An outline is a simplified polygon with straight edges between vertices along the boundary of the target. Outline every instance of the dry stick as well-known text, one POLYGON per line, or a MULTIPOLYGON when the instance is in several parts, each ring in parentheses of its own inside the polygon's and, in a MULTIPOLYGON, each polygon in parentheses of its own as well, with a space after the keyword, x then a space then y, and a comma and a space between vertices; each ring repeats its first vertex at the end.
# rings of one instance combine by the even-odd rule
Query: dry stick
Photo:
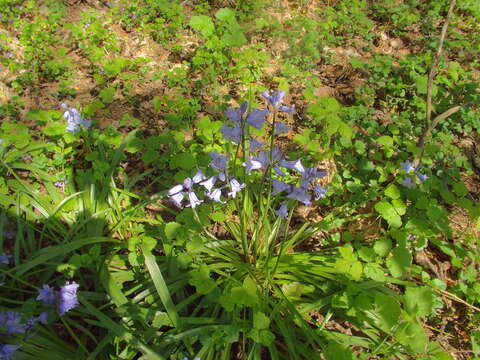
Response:
POLYGON ((448 12, 443 25, 438 48, 432 63, 428 78, 427 91, 427 101, 426 118, 427 128, 423 133, 417 145, 422 150, 417 161, 417 165, 420 163, 424 153, 424 148, 426 140, 430 133, 437 124, 441 120, 460 110, 460 108, 455 107, 436 117, 433 122, 431 122, 432 104, 433 83, 436 73, 436 68, 440 59, 441 54, 449 23, 455 6, 456 0, 451 0, 448 12))

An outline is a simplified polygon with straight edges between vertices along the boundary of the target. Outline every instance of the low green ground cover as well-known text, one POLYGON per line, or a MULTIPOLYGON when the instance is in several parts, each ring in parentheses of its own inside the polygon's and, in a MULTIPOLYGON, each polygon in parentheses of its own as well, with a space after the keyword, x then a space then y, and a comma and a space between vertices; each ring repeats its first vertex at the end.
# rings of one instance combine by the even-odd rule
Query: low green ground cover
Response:
POLYGON ((473 0, 457 0, 437 66, 434 61, 450 1, 264 1, 166 1, 158 0, 66 1, 0 0, 0 309, 0 359, 439 359, 480 359, 480 287, 478 283, 480 216, 480 127, 479 106, 480 4, 473 0), (432 84, 427 80, 432 67, 437 71, 432 84))

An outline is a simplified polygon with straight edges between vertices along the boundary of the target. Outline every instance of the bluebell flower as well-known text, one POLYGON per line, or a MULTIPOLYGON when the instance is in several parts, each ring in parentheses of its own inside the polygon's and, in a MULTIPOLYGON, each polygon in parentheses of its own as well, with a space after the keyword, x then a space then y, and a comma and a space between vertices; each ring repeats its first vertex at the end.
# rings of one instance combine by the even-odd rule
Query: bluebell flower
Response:
POLYGON ((287 195, 288 198, 296 200, 301 202, 308 207, 311 203, 311 196, 307 193, 305 188, 301 187, 293 187, 291 192, 287 195))
POLYGON ((207 190, 208 192, 212 192, 211 191, 217 180, 217 175, 215 175, 211 177, 204 181, 200 182, 200 185, 204 186, 207 190))
POLYGON ((247 117, 247 123, 253 127, 257 129, 261 129, 265 121, 265 117, 270 112, 266 109, 261 110, 257 109, 253 109, 249 114, 247 117))
POLYGON ((418 178, 421 184, 422 183, 428 178, 428 176, 417 172, 416 172, 415 173, 415 174, 418 178))
POLYGON ((320 198, 324 198, 329 189, 329 187, 323 188, 323 187, 319 185, 315 185, 313 188, 315 199, 315 200, 319 200, 320 198))
POLYGON ((412 179, 411 177, 408 177, 404 178, 401 182, 402 185, 408 188, 412 188, 416 185, 415 184, 412 179))
POLYGON ((42 313, 41 312, 37 318, 36 317, 36 321, 37 321, 43 324, 47 324, 48 320, 48 314, 47 312, 43 312, 42 313))
POLYGON ((10 335, 18 333, 21 334, 25 333, 26 328, 24 324, 21 324, 21 313, 14 311, 0 311, 0 328, 3 328, 6 332, 7 335, 10 335))
POLYGON ((251 152, 255 152, 259 150, 264 144, 261 142, 253 138, 250 139, 250 144, 249 149, 251 152))
POLYGON ((284 191, 289 191, 291 187, 292 186, 288 184, 278 180, 274 179, 272 182, 273 188, 272 194, 273 196, 278 194, 284 191))
POLYGON ((279 111, 284 112, 291 114, 295 112, 295 110, 294 106, 290 107, 286 106, 280 106, 279 109, 279 111))
POLYGON ((190 203, 190 207, 194 208, 199 205, 203 202, 203 200, 199 200, 195 193, 193 191, 189 191, 188 194, 188 198, 190 203))
POLYGON ((403 170, 407 172, 407 173, 411 173, 415 171, 415 166, 414 168, 413 164, 408 161, 407 161, 400 164, 403 170))
POLYGON ((282 102, 285 95, 284 91, 279 90, 277 91, 272 93, 272 95, 267 91, 262 92, 261 94, 268 102, 272 107, 277 108, 279 107, 282 102))
MULTIPOLYGON (((227 163, 228 159, 226 155, 221 155, 216 152, 212 152, 209 154, 212 160, 210 163, 210 167, 220 172, 225 172, 227 165, 227 163)), ((225 181, 223 180, 221 179, 221 181, 225 181)))
POLYGON ((228 196, 231 197, 235 198, 237 193, 241 191, 245 186, 245 184, 240 184, 236 179, 232 178, 230 181, 230 186, 231 192, 228 193, 228 196))
POLYGON ((275 125, 275 134, 280 134, 287 133, 291 129, 282 122, 276 122, 275 125))
POLYGON ((55 292, 55 290, 48 285, 46 284, 40 289, 39 290, 39 294, 36 298, 36 300, 41 300, 47 305, 54 305, 56 301, 55 292))
POLYGON ((310 182, 318 178, 326 176, 327 172, 318 170, 315 168, 306 168, 302 174, 301 185, 301 187, 307 187, 310 182))
POLYGON ((71 283, 67 282, 64 286, 60 287, 58 295, 58 307, 59 315, 61 316, 75 307, 79 305, 77 294, 76 295, 79 284, 72 282, 71 283))
POLYGON ((222 202, 220 198, 221 196, 221 190, 217 188, 218 189, 213 189, 213 191, 210 191, 206 193, 206 196, 210 199, 216 202, 222 202))
POLYGON ((300 159, 291 161, 284 160, 280 161, 279 165, 288 169, 295 170, 303 174, 305 171, 305 169, 303 165, 302 164, 300 159))
POLYGON ((13 359, 14 352, 20 348, 22 346, 16 345, 7 344, 3 344, 1 345, 0 346, 0 359, 3 360, 9 360, 13 359))
POLYGON ((225 111, 225 113, 226 117, 240 127, 243 127, 243 116, 245 113, 248 107, 248 103, 249 102, 245 101, 241 104, 240 108, 230 108, 225 111))
POLYGON ((220 130, 222 134, 224 139, 227 139, 235 143, 235 144, 239 144, 241 142, 242 134, 242 129, 240 126, 236 125, 232 126, 224 125, 220 130))
POLYGON ((32 158, 32 156, 28 154, 26 154, 22 156, 22 159, 25 161, 30 161, 32 158))
POLYGON ((288 216, 288 208, 286 203, 282 203, 279 209, 275 212, 277 216, 281 217, 282 219, 286 219, 288 216))
POLYGON ((67 126, 66 131, 72 133, 73 133, 77 132, 80 128, 84 128, 87 129, 91 126, 91 122, 87 119, 81 118, 80 114, 78 110, 74 108, 70 108, 65 104, 61 104, 61 107, 66 110, 63 115, 63 116, 67 121, 67 126))
POLYGON ((175 186, 168 191, 168 196, 170 200, 178 207, 182 207, 182 203, 185 194, 184 190, 186 190, 188 198, 190 202, 190 207, 194 208, 198 205, 204 201, 200 200, 193 191, 193 185, 203 182, 206 178, 204 174, 199 170, 193 178, 186 178, 183 183, 175 186))
POLYGON ((242 167, 243 165, 246 169, 246 173, 249 174, 250 174, 252 170, 255 170, 260 169, 263 167, 263 163, 253 156, 250 156, 248 160, 247 161, 242 163, 242 167))
POLYGON ((0 264, 10 265, 9 264, 10 262, 9 258, 10 260, 11 255, 4 254, 0 254, 0 264))

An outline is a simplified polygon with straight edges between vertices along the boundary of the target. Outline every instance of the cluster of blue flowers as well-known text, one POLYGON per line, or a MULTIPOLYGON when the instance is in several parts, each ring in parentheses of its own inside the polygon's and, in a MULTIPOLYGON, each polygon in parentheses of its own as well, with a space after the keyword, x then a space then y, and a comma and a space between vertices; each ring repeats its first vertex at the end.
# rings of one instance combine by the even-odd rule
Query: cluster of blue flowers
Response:
POLYGON ((428 178, 426 175, 419 173, 420 164, 416 168, 412 163, 408 161, 401 163, 401 165, 402 169, 406 172, 407 176, 401 182, 402 185, 412 189, 415 185, 415 177, 417 177, 420 182, 421 183, 422 183, 428 178))
POLYGON ((39 294, 36 298, 36 300, 42 300, 45 305, 51 305, 56 306, 58 311, 61 316, 78 305, 77 290, 80 285, 72 281, 71 283, 67 282, 64 286, 61 286, 59 291, 55 291, 53 288, 48 285, 43 285, 43 287, 39 290, 39 294))
MULTIPOLYGON (((240 144, 244 141, 248 141, 250 154, 252 153, 242 165, 248 175, 254 170, 267 171, 271 168, 280 177, 286 176, 284 169, 294 170, 301 175, 300 186, 290 184, 274 179, 272 181, 273 190, 271 195, 275 195, 285 192, 287 198, 299 201, 306 205, 312 205, 312 196, 309 192, 313 189, 313 198, 317 200, 325 196, 328 190, 319 185, 311 186, 311 182, 326 175, 325 171, 320 171, 314 168, 305 168, 299 160, 290 161, 286 159, 284 154, 276 147, 266 150, 260 150, 265 146, 262 142, 248 135, 246 125, 261 130, 265 124, 267 115, 271 113, 285 112, 290 114, 294 112, 294 108, 281 105, 285 95, 284 91, 277 91, 272 94, 263 91, 262 95, 267 101, 270 109, 253 109, 247 113, 248 102, 243 102, 239 108, 230 108, 226 110, 227 124, 221 128, 223 138, 231 141, 236 144, 240 144)), ((246 186, 228 174, 228 155, 222 155, 212 151, 209 167, 218 173, 208 178, 199 170, 194 177, 185 179, 182 184, 176 185, 168 191, 168 197, 177 207, 183 207, 183 201, 188 198, 188 206, 194 208, 203 202, 197 195, 194 189, 195 184, 205 187, 205 198, 218 202, 222 202, 222 195, 232 198, 246 186)), ((274 121, 275 127, 272 136, 288 132, 290 130, 283 122, 274 121)), ((279 216, 286 219, 288 208, 285 201, 275 213, 279 216)))
MULTIPOLYGON (((26 340, 30 335, 29 333, 37 323, 47 324, 48 320, 48 312, 42 312, 36 317, 29 318, 22 322, 21 313, 14 311, 6 310, 8 311, 0 311, 0 360, 6 360, 11 359, 14 353, 21 346, 14 344, 8 344, 4 342, 6 336, 22 335, 26 340)), ((78 305, 77 292, 79 285, 74 282, 70 283, 68 282, 63 286, 61 286, 59 291, 57 292, 48 285, 44 285, 43 288, 39 289, 39 294, 35 300, 41 300, 47 305, 54 305, 57 309, 60 316, 61 316, 78 305)), ((9 265, 9 256, 1 253, 0 257, 1 263, 9 265)))
POLYGON ((66 104, 61 104, 60 107, 65 110, 63 116, 67 121, 67 126, 66 131, 72 133, 76 133, 81 128, 88 129, 91 125, 91 121, 87 120, 88 119, 81 118, 80 113, 77 109, 73 108, 69 108, 66 104))

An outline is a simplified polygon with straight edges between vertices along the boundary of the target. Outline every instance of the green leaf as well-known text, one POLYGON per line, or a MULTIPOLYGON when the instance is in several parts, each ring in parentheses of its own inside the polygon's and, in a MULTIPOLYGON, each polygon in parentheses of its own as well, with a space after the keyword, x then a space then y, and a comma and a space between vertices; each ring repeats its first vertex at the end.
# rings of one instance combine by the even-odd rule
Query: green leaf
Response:
POLYGON ((374 245, 374 251, 381 257, 385 257, 389 254, 392 247, 391 239, 387 238, 383 238, 381 239, 376 241, 374 245))
POLYGON ((393 184, 391 184, 385 189, 384 194, 392 199, 396 199, 400 198, 400 192, 397 186, 393 184))
POLYGON ((148 150, 142 153, 141 157, 143 162, 147 165, 152 163, 160 157, 160 156, 159 152, 151 149, 148 149, 148 150))
POLYGON ((379 326, 384 330, 388 332, 393 328, 398 326, 401 309, 399 303, 393 298, 389 296, 379 292, 375 293, 375 307, 376 313, 378 317, 377 321, 379 326))
POLYGON ((396 247, 392 253, 394 255, 386 260, 387 266, 391 273, 394 277, 398 277, 402 276, 406 272, 407 272, 410 266, 412 261, 412 257, 410 253, 407 248, 401 247, 396 247))
POLYGON ((264 329, 268 329, 270 324, 270 320, 264 313, 260 312, 256 312, 253 316, 253 324, 254 328, 260 330, 264 329))
POLYGON ((388 147, 393 147, 393 138, 385 135, 386 136, 382 136, 378 138, 377 138, 376 142, 380 145, 384 147, 390 148, 388 147))
POLYGON ((201 264, 198 269, 193 270, 189 272, 191 278, 188 282, 192 285, 195 286, 198 293, 206 295, 207 294, 214 290, 216 286, 215 281, 210 278, 210 270, 207 265, 201 264))
POLYGON ((240 28, 235 28, 228 31, 226 31, 222 37, 222 42, 226 45, 230 47, 238 47, 246 44, 247 40, 245 36, 240 28))
POLYGON ((428 341, 424 330, 422 326, 415 321, 408 321, 408 322, 401 324, 395 335, 399 342, 404 345, 409 347, 416 353, 422 353, 425 351, 428 341))
POLYGON ((113 88, 109 87, 109 88, 102 89, 99 93, 99 97, 100 97, 103 103, 111 103, 115 94, 116 91, 115 88, 113 88))
POLYGON ((406 309, 411 315, 423 317, 430 315, 433 309, 434 301, 434 292, 429 288, 424 286, 422 287, 407 287, 405 294, 406 309))
POLYGON ((464 183, 460 181, 461 182, 456 182, 453 187, 453 191, 459 196, 462 197, 468 194, 469 191, 464 183))
POLYGON ((61 135, 66 132, 66 127, 65 125, 58 122, 51 122, 53 123, 49 123, 44 129, 44 134, 48 136, 57 136, 61 135))
POLYGON ((168 222, 165 226, 164 231, 167 239, 169 240, 173 240, 178 231, 181 229, 182 225, 178 223, 174 222, 168 222))
POLYGON ((189 24, 194 30, 199 31, 204 37, 208 37, 214 34, 215 28, 214 24, 212 20, 209 16, 203 15, 197 15, 191 17, 189 24))
POLYGON ((227 23, 231 24, 235 24, 237 23, 235 15, 235 11, 229 8, 221 8, 215 13, 215 17, 220 20, 227 23))
POLYGON ((390 226, 397 228, 401 226, 402 224, 401 218, 395 209, 395 207, 390 203, 386 201, 381 201, 375 204, 375 210, 388 222, 390 226))

